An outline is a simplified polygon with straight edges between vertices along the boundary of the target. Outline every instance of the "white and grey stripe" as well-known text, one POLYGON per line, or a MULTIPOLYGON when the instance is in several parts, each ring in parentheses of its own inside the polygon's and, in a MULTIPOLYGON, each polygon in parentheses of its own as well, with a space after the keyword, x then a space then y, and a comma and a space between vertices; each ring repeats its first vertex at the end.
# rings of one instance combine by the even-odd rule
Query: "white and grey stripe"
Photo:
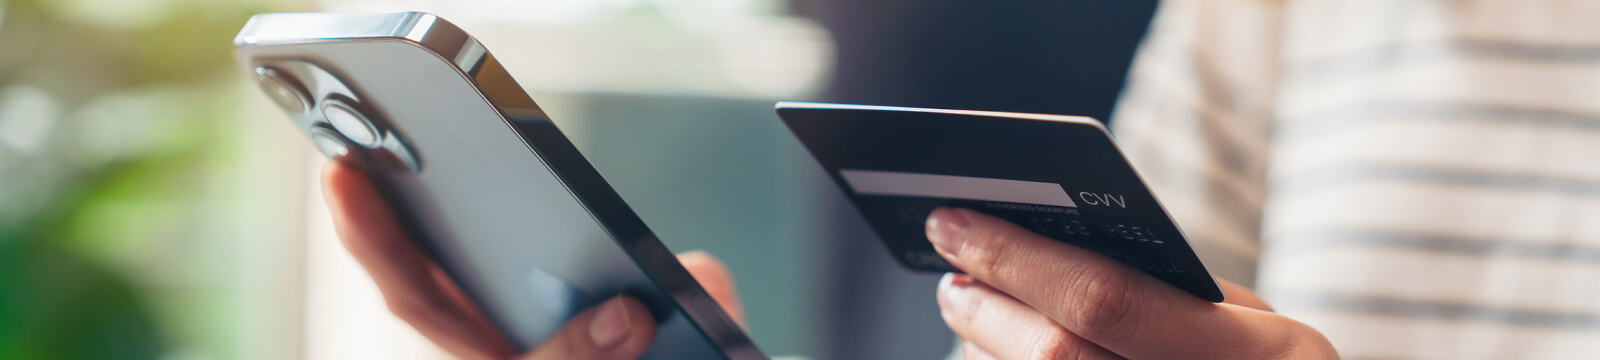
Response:
POLYGON ((1255 280, 1259 292, 1282 312, 1322 330, 1346 357, 1382 359, 1577 358, 1600 353, 1600 20, 1600 2, 1549 0, 1195 0, 1164 2, 1137 59, 1112 125, 1128 154, 1212 267, 1225 267, 1224 278, 1255 280))

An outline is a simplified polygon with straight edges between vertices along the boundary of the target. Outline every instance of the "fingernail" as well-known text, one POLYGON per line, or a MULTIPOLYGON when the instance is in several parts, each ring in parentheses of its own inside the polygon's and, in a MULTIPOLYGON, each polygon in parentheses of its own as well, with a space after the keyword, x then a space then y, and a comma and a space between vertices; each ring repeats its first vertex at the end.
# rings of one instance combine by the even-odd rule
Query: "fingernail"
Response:
POLYGON ((971 284, 973 280, 969 275, 953 273, 948 273, 950 278, 951 285, 958 287, 965 287, 971 284))
POLYGON ((623 302, 618 298, 613 298, 600 306, 591 324, 590 334, 597 348, 606 349, 615 347, 625 340, 631 331, 631 323, 623 302))
POLYGON ((938 289, 939 296, 943 298, 948 303, 952 305, 959 305, 965 300, 964 291, 964 287, 970 283, 970 279, 963 281, 960 278, 965 276, 953 273, 946 273, 940 282, 938 289))
POLYGON ((965 216, 949 208, 939 208, 931 213, 925 224, 927 235, 931 242, 940 250, 951 256, 957 255, 966 239, 969 224, 965 216))

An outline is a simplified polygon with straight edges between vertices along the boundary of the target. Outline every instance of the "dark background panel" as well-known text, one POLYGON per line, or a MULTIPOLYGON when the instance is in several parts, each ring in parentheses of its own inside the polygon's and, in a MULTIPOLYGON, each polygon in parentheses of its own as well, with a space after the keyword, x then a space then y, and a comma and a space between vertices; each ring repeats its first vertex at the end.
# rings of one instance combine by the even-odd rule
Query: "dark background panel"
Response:
POLYGON ((1156 4, 1155 0, 977 1, 945 0, 793 0, 794 12, 818 20, 832 32, 837 48, 837 63, 833 81, 823 98, 829 101, 891 105, 1030 112, 1089 116, 1106 120, 1120 90, 1133 53, 1148 24, 1156 4))

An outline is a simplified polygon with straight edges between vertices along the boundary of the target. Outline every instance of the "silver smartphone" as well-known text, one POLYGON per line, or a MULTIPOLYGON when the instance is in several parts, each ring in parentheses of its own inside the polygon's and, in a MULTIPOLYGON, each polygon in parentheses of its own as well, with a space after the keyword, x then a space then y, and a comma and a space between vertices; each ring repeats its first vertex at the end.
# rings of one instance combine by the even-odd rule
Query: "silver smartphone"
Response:
POLYGON ((284 13, 255 15, 234 39, 236 60, 324 155, 369 174, 419 246, 429 252, 514 344, 525 350, 539 345, 582 310, 621 293, 636 297, 648 307, 659 324, 659 333, 644 359, 766 359, 737 324, 712 299, 488 51, 465 31, 430 13, 284 13))

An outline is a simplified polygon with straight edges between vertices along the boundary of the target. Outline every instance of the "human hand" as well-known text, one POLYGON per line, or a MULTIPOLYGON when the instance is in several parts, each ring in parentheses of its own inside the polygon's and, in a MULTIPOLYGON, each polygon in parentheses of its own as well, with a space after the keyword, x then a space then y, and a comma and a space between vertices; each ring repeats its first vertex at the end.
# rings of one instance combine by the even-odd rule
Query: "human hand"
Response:
POLYGON ((969 359, 1338 359, 1332 345, 1316 329, 1275 313, 1248 289, 1223 281, 1221 285, 1228 302, 1219 304, 1207 302, 1164 282, 1097 253, 1046 238, 1004 220, 965 209, 940 208, 931 213, 925 228, 937 251, 967 275, 947 274, 939 286, 938 299, 946 323, 963 339, 963 355, 969 359))
MULTIPOLYGON (((636 299, 618 296, 576 315, 556 334, 538 347, 518 356, 513 345, 496 329, 435 262, 417 247, 399 227, 396 218, 367 178, 361 173, 331 162, 324 170, 324 190, 343 244, 375 280, 390 310, 444 350, 462 359, 634 359, 644 352, 654 340, 656 325, 648 310, 636 299)), ((743 323, 742 308, 735 293, 731 276, 720 261, 702 251, 679 254, 679 260, 691 274, 738 323, 743 323)))

